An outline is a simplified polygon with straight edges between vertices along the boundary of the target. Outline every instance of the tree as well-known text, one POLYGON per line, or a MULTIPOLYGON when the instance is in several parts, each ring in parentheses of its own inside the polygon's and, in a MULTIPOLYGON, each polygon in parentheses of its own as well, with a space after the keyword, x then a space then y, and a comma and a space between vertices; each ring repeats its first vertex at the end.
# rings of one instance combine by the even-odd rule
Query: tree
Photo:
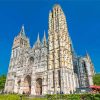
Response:
POLYGON ((99 85, 100 87, 100 73, 96 74, 95 74, 93 78, 94 85, 99 85))
POLYGON ((5 75, 1 75, 0 78, 0 90, 3 90, 5 85, 6 80, 6 76, 5 75))

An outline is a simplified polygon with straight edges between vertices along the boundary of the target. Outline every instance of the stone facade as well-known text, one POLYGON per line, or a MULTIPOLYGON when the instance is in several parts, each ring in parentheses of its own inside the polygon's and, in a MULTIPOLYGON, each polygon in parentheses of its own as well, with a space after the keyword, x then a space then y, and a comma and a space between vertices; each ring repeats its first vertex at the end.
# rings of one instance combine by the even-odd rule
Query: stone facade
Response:
POLYGON ((87 53, 86 57, 81 57, 81 58, 74 55, 74 52, 70 37, 69 36, 66 20, 64 13, 59 5, 55 5, 52 10, 49 14, 49 22, 48 37, 48 41, 46 40, 46 36, 44 31, 44 36, 42 42, 40 41, 39 34, 38 35, 37 40, 33 47, 31 49, 28 37, 25 34, 24 26, 22 26, 21 30, 18 35, 18 36, 14 38, 14 42, 13 44, 10 62, 6 81, 5 88, 5 92, 10 93, 18 93, 22 94, 23 93, 27 93, 33 95, 43 95, 49 93, 49 94, 60 93, 64 93, 68 94, 72 93, 76 91, 76 88, 89 86, 93 84, 92 79, 93 74, 94 76, 94 68, 90 58, 88 54, 87 53))

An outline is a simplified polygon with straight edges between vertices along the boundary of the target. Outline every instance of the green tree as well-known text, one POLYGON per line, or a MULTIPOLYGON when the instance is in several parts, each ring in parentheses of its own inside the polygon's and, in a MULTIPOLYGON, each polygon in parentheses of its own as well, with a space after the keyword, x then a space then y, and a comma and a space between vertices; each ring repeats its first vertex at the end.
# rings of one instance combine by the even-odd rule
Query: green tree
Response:
POLYGON ((0 90, 4 89, 6 78, 6 76, 5 75, 1 75, 0 78, 0 90))
POLYGON ((100 72, 99 74, 95 74, 93 78, 94 85, 99 85, 100 87, 100 72))

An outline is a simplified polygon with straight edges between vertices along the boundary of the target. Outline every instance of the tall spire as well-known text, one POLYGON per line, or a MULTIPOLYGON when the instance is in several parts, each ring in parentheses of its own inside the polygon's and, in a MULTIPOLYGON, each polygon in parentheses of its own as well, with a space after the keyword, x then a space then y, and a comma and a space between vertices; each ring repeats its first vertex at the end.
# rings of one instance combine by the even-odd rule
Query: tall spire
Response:
POLYGON ((39 34, 40 33, 38 33, 36 45, 36 47, 40 47, 41 45, 39 34))
POLYGON ((44 36, 43 41, 46 41, 46 34, 44 29, 44 36))
POLYGON ((76 55, 74 48, 71 37, 69 37, 70 42, 71 46, 70 44, 71 48, 71 51, 73 55, 73 56, 77 56, 76 55))
POLYGON ((92 74, 96 73, 95 72, 94 66, 90 57, 89 53, 86 51, 86 56, 88 63, 90 63, 91 66, 90 67, 92 74))
POLYGON ((88 60, 88 61, 92 62, 92 61, 88 52, 86 50, 86 57, 88 60))
POLYGON ((90 57, 86 49, 86 56, 89 60, 90 58, 90 57))
POLYGON ((19 34, 22 36, 26 36, 25 35, 24 25, 23 24, 21 30, 19 34))
POLYGON ((40 43, 40 39, 39 34, 38 32, 37 43, 40 43))
POLYGON ((45 31, 44 29, 44 34, 43 41, 43 45, 46 46, 46 36, 45 31))

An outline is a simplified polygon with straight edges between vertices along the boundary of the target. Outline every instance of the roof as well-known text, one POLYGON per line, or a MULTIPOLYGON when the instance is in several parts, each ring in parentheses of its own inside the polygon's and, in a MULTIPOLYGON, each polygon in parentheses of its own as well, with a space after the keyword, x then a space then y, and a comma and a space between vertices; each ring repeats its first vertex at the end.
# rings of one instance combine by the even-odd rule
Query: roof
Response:
POLYGON ((96 89, 100 89, 100 86, 92 85, 94 86, 90 86, 89 88, 96 89))

